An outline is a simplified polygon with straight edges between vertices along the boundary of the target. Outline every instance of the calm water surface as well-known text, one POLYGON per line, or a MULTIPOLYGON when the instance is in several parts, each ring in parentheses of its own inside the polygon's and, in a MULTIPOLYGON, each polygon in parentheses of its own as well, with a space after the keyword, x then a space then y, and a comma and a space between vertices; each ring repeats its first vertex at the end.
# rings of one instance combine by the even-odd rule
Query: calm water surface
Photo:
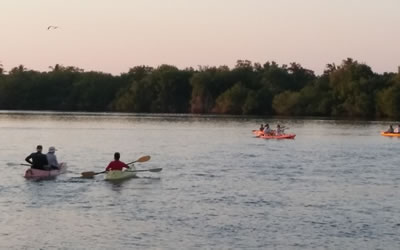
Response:
POLYGON ((400 169, 400 138, 387 138, 379 135, 379 131, 386 129, 389 122, 365 122, 322 120, 263 120, 255 118, 173 116, 111 114, 59 113, 18 113, 0 112, 0 165, 3 170, 0 176, 0 249, 400 249, 400 201, 399 197, 400 169), (19 165, 28 154, 34 151, 36 144, 43 144, 45 148, 56 145, 58 160, 68 162, 69 171, 55 180, 45 181, 28 181, 23 178, 25 167, 19 165), (145 155, 151 155, 151 161, 135 165, 138 169, 163 168, 161 173, 142 172, 139 178, 115 184, 104 181, 100 174, 94 179, 77 179, 82 171, 102 171, 116 151, 121 152, 122 160, 128 162, 145 155), (266 140, 253 137, 251 130, 266 122, 276 127, 277 122, 290 127, 289 132, 297 134, 295 140, 266 140))

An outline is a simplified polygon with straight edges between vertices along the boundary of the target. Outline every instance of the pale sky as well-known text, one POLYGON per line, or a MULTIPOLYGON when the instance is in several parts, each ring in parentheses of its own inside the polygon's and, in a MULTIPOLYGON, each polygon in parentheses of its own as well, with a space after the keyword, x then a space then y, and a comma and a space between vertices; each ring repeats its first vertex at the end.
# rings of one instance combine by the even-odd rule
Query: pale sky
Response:
POLYGON ((190 67, 227 65, 233 67, 238 59, 245 59, 261 63, 268 61, 275 61, 280 64, 295 62, 320 74, 328 63, 340 64, 343 59, 350 57, 371 66, 375 72, 396 72, 400 62, 400 0, 0 0, 0 62, 7 71, 21 64, 31 70, 46 71, 57 63, 66 66, 75 66, 88 71, 93 70, 116 74, 128 71, 132 66, 145 65, 156 67, 162 64, 170 64, 181 68, 190 67), (60 26, 59 30, 47 30, 48 25, 60 26))

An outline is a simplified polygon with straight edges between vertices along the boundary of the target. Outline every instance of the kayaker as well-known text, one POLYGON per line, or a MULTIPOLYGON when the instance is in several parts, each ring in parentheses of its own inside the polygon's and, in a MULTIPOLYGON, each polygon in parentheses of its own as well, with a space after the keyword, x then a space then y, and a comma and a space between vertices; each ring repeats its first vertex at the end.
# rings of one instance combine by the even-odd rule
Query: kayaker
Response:
POLYGON ((119 160, 120 158, 120 154, 119 152, 115 152, 114 155, 114 161, 111 161, 108 166, 107 166, 105 170, 108 171, 118 170, 120 171, 124 168, 129 168, 129 166, 123 162, 119 160))
POLYGON ((269 124, 266 124, 264 128, 263 133, 266 135, 270 135, 272 132, 271 128, 270 130, 269 124))
POLYGON ((49 170, 45 167, 49 164, 48 163, 46 155, 42 154, 42 149, 43 149, 42 145, 37 145, 36 150, 38 151, 33 153, 32 153, 28 156, 24 160, 30 164, 31 164, 31 168, 45 170, 49 170))
POLYGON ((278 123, 276 131, 276 135, 281 135, 283 133, 284 129, 283 130, 279 124, 278 123))
POLYGON ((400 133, 400 123, 396 129, 394 129, 394 133, 400 133))
POLYGON ((262 123, 259 130, 262 131, 264 130, 264 125, 262 123))
POLYGON ((56 157, 55 152, 57 150, 54 146, 50 146, 48 152, 46 155, 49 167, 51 168, 49 169, 59 169, 59 164, 56 157))
POLYGON ((386 131, 384 132, 389 133, 394 133, 394 130, 392 125, 390 125, 389 129, 386 131))

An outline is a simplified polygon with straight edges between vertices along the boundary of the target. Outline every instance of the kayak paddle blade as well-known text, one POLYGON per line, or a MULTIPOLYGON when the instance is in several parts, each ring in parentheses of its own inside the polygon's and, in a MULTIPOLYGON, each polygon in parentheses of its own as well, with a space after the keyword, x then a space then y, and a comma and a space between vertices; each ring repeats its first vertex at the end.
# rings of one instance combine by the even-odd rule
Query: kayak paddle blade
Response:
POLYGON ((135 161, 131 162, 126 165, 128 165, 138 162, 144 162, 149 161, 151 157, 147 155, 148 156, 143 156, 138 159, 135 161))
POLYGON ((162 168, 156 168, 152 169, 149 169, 150 172, 161 172, 162 170, 162 168))
POLYGON ((92 171, 87 171, 89 172, 82 172, 81 174, 82 176, 80 177, 85 178, 93 178, 96 174, 96 173, 92 171))

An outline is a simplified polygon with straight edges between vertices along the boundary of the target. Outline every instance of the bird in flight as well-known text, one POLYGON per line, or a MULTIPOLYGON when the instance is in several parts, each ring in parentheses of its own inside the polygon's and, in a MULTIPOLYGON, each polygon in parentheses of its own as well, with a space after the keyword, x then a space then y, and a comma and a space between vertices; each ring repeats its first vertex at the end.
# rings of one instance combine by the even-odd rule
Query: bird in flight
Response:
POLYGON ((60 28, 57 26, 53 26, 51 25, 47 27, 47 30, 60 28))

